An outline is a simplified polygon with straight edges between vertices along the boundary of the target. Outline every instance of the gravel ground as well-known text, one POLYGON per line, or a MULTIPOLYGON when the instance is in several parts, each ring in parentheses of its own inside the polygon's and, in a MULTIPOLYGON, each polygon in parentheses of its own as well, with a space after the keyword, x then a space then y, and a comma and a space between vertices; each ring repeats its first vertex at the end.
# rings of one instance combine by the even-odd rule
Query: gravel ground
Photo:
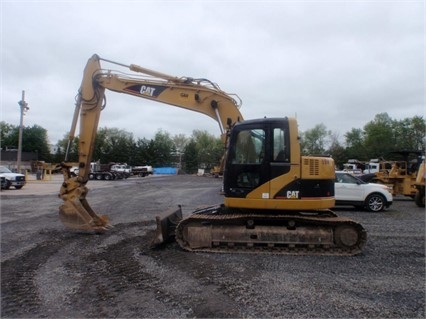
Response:
POLYGON ((96 181, 90 182, 88 200, 96 212, 109 215, 114 228, 101 236, 66 230, 59 221, 57 214, 61 200, 57 198, 58 183, 51 182, 52 189, 42 191, 43 185, 39 184, 39 191, 31 193, 27 190, 38 186, 27 185, 21 191, 12 189, 1 193, 1 318, 258 318, 425 318, 425 211, 406 198, 396 198, 390 209, 381 213, 370 213, 342 206, 333 210, 339 215, 350 217, 363 224, 368 233, 368 240, 363 254, 353 257, 291 256, 276 255, 192 253, 184 252, 174 243, 153 251, 148 248, 155 229, 155 215, 181 203, 185 216, 199 206, 221 203, 220 179, 191 176, 151 176, 111 182, 96 181))

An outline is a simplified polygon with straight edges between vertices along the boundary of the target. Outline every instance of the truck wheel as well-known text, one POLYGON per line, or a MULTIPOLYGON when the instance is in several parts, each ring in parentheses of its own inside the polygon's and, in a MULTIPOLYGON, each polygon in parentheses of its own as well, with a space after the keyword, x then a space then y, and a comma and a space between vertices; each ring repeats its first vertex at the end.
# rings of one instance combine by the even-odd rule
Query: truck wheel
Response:
POLYGON ((7 179, 6 182, 5 181, 3 189, 9 189, 10 187, 10 183, 7 179))
POLYGON ((95 175, 93 173, 89 173, 88 178, 90 179, 88 180, 92 180, 95 179, 95 175))
POLYGON ((96 174, 95 178, 96 176, 96 180, 102 180, 103 179, 103 175, 101 174, 96 174))
POLYGON ((425 195, 424 191, 419 190, 416 194, 414 199, 417 206, 420 207, 425 207, 425 195))
POLYGON ((365 201, 365 205, 368 210, 372 212, 378 212, 383 210, 384 209, 386 200, 385 200, 384 196, 383 196, 379 194, 370 194, 365 201))
POLYGON ((112 178, 113 177, 109 174, 105 174, 105 180, 111 180, 112 178))
POLYGON ((9 180, 6 180, 5 187, 3 188, 7 190, 10 189, 11 183, 9 180))

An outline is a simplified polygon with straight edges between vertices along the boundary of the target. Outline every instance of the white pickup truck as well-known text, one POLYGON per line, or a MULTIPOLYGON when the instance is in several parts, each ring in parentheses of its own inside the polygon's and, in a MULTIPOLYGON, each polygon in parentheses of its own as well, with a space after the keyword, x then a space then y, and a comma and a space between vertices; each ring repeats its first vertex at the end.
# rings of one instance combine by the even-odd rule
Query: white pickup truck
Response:
POLYGON ((25 175, 19 173, 15 173, 10 170, 6 167, 4 166, 0 166, 0 176, 5 178, 3 179, 5 179, 1 186, 4 189, 8 189, 12 186, 16 189, 20 189, 26 184, 26 180, 25 175))

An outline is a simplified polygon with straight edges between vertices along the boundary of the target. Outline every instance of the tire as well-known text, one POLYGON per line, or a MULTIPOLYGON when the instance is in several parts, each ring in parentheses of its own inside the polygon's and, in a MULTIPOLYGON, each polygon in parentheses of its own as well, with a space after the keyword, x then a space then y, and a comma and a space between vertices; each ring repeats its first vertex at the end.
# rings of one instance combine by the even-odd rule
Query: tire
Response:
POLYGON ((425 207, 425 195, 424 190, 418 190, 416 194, 414 199, 417 206, 420 207, 425 207))
POLYGON ((92 180, 95 179, 95 175, 93 173, 89 173, 88 178, 90 179, 88 180, 92 180))
POLYGON ((24 186, 15 186, 15 189, 19 189, 18 190, 22 188, 24 186))
POLYGON ((8 180, 7 179, 5 185, 4 189, 9 190, 11 185, 11 182, 8 180))
POLYGON ((96 174, 95 176, 96 180, 102 180, 103 179, 103 175, 101 174, 96 174))
POLYGON ((105 174, 105 180, 112 180, 113 178, 112 179, 112 175, 109 174, 105 174))
POLYGON ((373 212, 377 212, 381 211, 385 208, 386 204, 386 200, 384 196, 380 194, 376 193, 373 193, 368 196, 365 201, 365 206, 368 211, 373 212))

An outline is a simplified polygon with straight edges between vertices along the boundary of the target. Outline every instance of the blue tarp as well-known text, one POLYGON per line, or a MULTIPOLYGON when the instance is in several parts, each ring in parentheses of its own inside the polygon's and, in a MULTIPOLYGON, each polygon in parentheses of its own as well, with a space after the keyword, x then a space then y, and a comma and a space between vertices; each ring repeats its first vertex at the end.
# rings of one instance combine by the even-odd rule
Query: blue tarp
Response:
POLYGON ((153 174, 161 174, 176 175, 177 173, 177 168, 171 167, 161 167, 157 168, 153 168, 153 174))

